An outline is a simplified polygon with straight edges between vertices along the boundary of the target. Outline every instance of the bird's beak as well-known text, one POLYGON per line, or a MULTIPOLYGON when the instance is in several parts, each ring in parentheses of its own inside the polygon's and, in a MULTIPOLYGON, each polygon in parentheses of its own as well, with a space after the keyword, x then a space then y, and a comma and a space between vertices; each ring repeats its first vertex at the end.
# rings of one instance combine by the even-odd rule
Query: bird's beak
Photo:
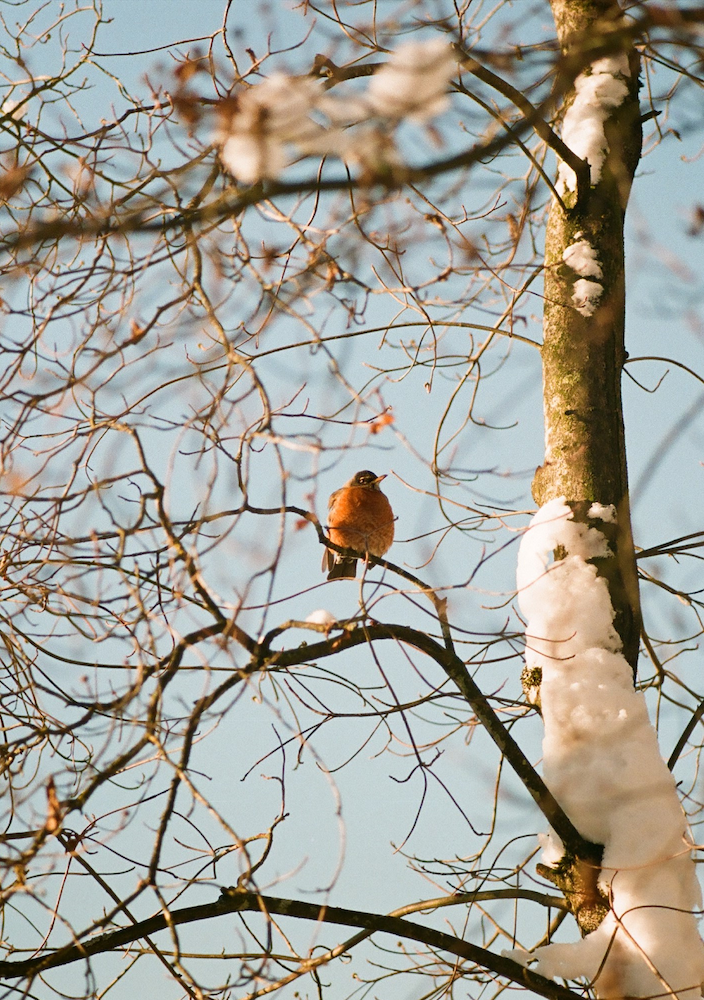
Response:
POLYGON ((379 484, 381 481, 387 477, 387 473, 382 475, 378 476, 374 481, 375 484, 379 484))

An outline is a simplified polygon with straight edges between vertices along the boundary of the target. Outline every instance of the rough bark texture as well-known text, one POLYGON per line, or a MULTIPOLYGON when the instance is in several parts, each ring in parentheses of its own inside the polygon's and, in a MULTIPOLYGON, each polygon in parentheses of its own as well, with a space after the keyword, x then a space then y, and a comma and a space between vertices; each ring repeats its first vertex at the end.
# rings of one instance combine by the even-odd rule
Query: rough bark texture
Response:
MULTIPOLYGON (((631 184, 640 155, 641 127, 638 100, 638 61, 636 51, 619 47, 618 34, 622 13, 617 0, 550 0, 565 63, 589 69, 589 59, 579 60, 580 53, 628 55, 631 74, 628 95, 604 124, 609 150, 600 176, 579 199, 571 192, 561 202, 553 200, 546 236, 543 369, 546 440, 545 463, 537 471, 533 485, 534 498, 539 505, 564 495, 576 520, 588 523, 591 503, 613 504, 617 512, 617 524, 594 523, 608 534, 612 557, 595 561, 599 573, 607 580, 624 653, 635 673, 640 637, 640 614, 636 568, 631 530, 620 378, 625 357, 624 336, 625 306, 623 220, 631 184), (563 252, 581 239, 589 243, 601 267, 603 291, 592 316, 581 315, 573 303, 575 272, 564 261, 563 252)), ((599 867, 582 864, 566 853, 561 864, 547 875, 564 893, 584 935, 595 930, 609 909, 598 885, 599 867)), ((568 107, 574 91, 565 98, 568 107)))
POLYGON ((539 863, 536 867, 538 874, 558 887, 564 894, 568 906, 577 921, 583 936, 597 928, 609 912, 609 898, 598 884, 599 868, 575 857, 567 852, 558 865, 552 868, 539 863))
POLYGON ((617 0, 550 0, 562 51, 567 57, 594 50, 597 59, 607 50, 628 55, 631 72, 629 95, 604 126, 609 148, 601 178, 575 206, 567 209, 556 200, 551 209, 546 238, 543 369, 546 440, 545 463, 537 471, 533 485, 534 498, 539 505, 564 495, 579 520, 585 520, 591 502, 615 505, 619 523, 611 540, 614 559, 602 561, 599 571, 607 578, 616 614, 615 625, 623 641, 624 653, 635 670, 639 646, 640 618, 637 579, 631 531, 621 395, 621 371, 625 359, 624 336, 625 291, 624 286, 623 221, 630 186, 640 153, 641 133, 638 99, 638 63, 636 51, 622 48, 617 40, 621 14, 617 0), (586 240, 595 251, 603 272, 603 292, 593 316, 584 316, 573 306, 574 274, 563 260, 563 252, 580 238, 586 240))

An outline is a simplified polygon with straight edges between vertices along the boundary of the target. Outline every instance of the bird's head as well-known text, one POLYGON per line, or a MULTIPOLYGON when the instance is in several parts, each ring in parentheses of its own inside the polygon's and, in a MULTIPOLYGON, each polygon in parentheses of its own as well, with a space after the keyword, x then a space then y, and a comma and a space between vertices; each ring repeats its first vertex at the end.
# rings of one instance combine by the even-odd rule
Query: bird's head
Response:
POLYGON ((360 486, 368 488, 379 489, 379 485, 384 478, 386 478, 386 474, 378 476, 369 470, 363 470, 356 473, 348 485, 360 486))

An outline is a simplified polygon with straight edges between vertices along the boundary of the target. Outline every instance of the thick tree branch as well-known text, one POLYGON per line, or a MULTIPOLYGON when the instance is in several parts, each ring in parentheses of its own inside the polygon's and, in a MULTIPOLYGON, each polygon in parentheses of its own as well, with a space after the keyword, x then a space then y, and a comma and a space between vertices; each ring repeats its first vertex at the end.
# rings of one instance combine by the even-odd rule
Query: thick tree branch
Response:
MULTIPOLYGON (((323 642, 299 648, 272 653, 265 666, 292 666, 329 656, 371 641, 390 639, 406 643, 431 657, 447 674, 464 697, 489 735, 522 782, 552 827, 570 851, 587 863, 600 866, 602 847, 586 840, 580 835, 518 745, 508 732, 469 673, 465 665, 458 656, 423 632, 404 625, 371 623, 358 628, 344 630, 340 635, 323 642)), ((393 564, 379 560, 394 570, 393 564)))
POLYGON ((250 911, 311 920, 323 923, 363 928, 373 932, 387 933, 444 951, 552 1000, 573 1000, 577 995, 570 990, 528 970, 509 959, 446 933, 414 923, 400 917, 260 895, 235 889, 223 889, 221 897, 214 903, 174 909, 167 915, 159 913, 145 920, 101 935, 83 943, 69 945, 49 955, 22 961, 0 961, 0 976, 7 979, 22 978, 121 948, 141 938, 152 935, 169 927, 211 919, 225 914, 250 911))

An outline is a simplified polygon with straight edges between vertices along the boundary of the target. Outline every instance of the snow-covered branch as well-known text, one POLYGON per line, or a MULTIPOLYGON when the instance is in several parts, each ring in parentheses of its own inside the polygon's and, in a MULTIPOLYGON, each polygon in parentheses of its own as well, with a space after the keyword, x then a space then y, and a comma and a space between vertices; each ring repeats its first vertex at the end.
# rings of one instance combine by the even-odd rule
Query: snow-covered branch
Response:
MULTIPOLYGON (((702 900, 691 856, 692 845, 672 775, 661 757, 643 696, 633 688, 631 668, 623 655, 607 583, 593 563, 609 556, 607 538, 598 527, 576 521, 563 497, 543 505, 523 537, 517 573, 520 605, 527 620, 527 667, 542 669, 541 701, 545 726, 544 749, 544 779, 584 837, 605 844, 600 883, 611 904, 606 919, 580 942, 545 946, 532 953, 512 953, 543 975, 567 978, 585 977, 595 984, 600 997, 671 995, 695 1000, 704 976, 704 949, 696 924, 702 900)), ((615 521, 615 509, 594 503, 587 514, 593 525, 615 521)), ((557 864, 563 853, 562 845, 551 833, 543 856, 547 864, 557 864)))
POLYGON ((456 73, 458 57, 442 38, 424 42, 410 42, 400 46, 371 78, 364 92, 340 96, 326 91, 315 77, 275 74, 221 104, 221 121, 215 136, 223 164, 234 177, 246 183, 278 178, 284 169, 297 159, 308 155, 335 156, 366 175, 384 173, 400 164, 401 160, 395 139, 395 131, 403 120, 424 124, 446 108, 448 83, 456 73))

